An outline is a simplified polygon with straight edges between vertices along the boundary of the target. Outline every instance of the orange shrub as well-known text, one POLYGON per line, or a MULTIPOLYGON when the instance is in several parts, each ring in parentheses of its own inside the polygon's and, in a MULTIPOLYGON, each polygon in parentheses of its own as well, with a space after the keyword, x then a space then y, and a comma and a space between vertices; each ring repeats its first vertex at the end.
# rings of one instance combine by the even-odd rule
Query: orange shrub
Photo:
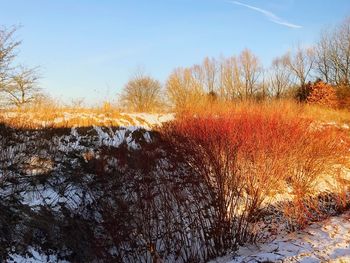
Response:
POLYGON ((306 102, 310 104, 314 104, 327 107, 333 108, 337 108, 338 106, 338 101, 336 93, 336 91, 333 86, 324 82, 320 80, 308 86, 308 95, 306 99, 306 102))
POLYGON ((289 188, 293 198, 293 213, 288 212, 290 217, 302 226, 305 222, 309 205, 304 201, 315 192, 315 181, 323 173, 327 172, 332 173, 334 165, 344 160, 348 149, 338 130, 330 128, 321 128, 314 125, 311 120, 285 115, 277 110, 264 112, 230 110, 225 113, 215 114, 206 113, 195 116, 185 115, 162 128, 161 133, 172 142, 176 151, 180 151, 184 157, 214 191, 218 206, 218 233, 222 233, 222 241, 228 235, 235 236, 237 242, 243 242, 255 237, 253 231, 254 227, 250 223, 259 217, 259 212, 263 203, 274 197, 277 193, 285 194, 289 188))

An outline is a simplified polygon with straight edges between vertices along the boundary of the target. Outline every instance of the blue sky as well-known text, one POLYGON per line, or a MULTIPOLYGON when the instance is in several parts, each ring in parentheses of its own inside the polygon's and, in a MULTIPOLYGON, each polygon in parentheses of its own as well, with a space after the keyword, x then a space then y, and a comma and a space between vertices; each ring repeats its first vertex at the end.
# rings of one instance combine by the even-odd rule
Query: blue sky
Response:
POLYGON ((238 54, 243 48, 249 48, 260 57, 266 66, 274 57, 282 54, 295 44, 310 45, 316 41, 322 28, 336 24, 350 14, 350 0, 241 0, 237 1, 221 0, 68 0, 0 0, 0 26, 22 25, 15 36, 23 41, 17 62, 30 66, 40 66, 42 88, 52 95, 68 103, 73 98, 85 98, 85 102, 92 103, 115 98, 131 75, 140 67, 146 72, 163 82, 175 67, 186 66, 201 62, 205 56, 228 56, 238 54))

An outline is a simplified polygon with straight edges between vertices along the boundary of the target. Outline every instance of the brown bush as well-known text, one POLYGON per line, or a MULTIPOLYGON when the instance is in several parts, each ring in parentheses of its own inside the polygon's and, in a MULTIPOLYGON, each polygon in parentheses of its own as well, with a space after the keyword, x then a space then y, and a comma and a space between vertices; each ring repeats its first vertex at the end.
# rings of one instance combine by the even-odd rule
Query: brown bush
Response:
POLYGON ((306 102, 310 104, 312 104, 333 108, 337 108, 338 106, 338 101, 336 93, 336 91, 333 86, 330 85, 320 80, 319 80, 314 83, 310 85, 308 85, 308 95, 306 98, 306 102))

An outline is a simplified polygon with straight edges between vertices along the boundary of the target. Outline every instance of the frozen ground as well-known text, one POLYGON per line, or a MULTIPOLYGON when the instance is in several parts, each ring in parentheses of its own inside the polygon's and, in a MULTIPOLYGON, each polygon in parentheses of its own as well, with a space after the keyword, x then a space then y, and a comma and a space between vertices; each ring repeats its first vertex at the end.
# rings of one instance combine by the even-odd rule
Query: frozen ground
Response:
MULTIPOLYGON (((212 261, 209 263, 252 263, 273 262, 296 263, 296 262, 305 263, 333 262, 346 263, 350 262, 350 211, 349 211, 340 216, 330 218, 324 221, 312 224, 305 230, 287 234, 279 234, 274 241, 266 244, 253 245, 249 246, 241 247, 235 255, 230 255, 212 261)), ((24 256, 13 254, 7 262, 25 263, 28 262, 34 263, 41 262, 68 262, 66 261, 58 261, 55 256, 42 255, 29 246, 30 256, 24 256)))
POLYGON ((315 223, 306 228, 305 230, 287 234, 285 233, 280 233, 275 240, 269 243, 241 247, 237 252, 235 257, 231 255, 217 259, 210 263, 219 263, 258 262, 283 262, 287 263, 296 262, 310 263, 323 262, 339 262, 346 263, 350 262, 350 213, 349 211, 340 216, 332 217, 324 221, 315 223))
POLYGON ((8 258, 7 263, 69 263, 69 262, 64 260, 60 260, 54 255, 46 255, 41 253, 37 251, 33 248, 29 246, 27 250, 30 255, 26 255, 26 256, 15 254, 11 254, 9 260, 8 258))

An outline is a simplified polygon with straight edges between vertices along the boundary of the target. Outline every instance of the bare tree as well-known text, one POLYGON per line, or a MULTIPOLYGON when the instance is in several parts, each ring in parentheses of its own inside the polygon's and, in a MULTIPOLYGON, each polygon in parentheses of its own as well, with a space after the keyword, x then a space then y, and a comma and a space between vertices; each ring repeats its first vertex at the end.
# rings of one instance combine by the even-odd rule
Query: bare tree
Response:
POLYGON ((344 20, 341 24, 337 25, 334 29, 326 31, 322 33, 318 42, 315 49, 316 51, 316 63, 315 67, 316 71, 323 80, 330 83, 334 85, 339 85, 350 86, 350 17, 344 20))
POLYGON ((241 75, 243 83, 244 89, 244 97, 247 98, 251 98, 253 95, 258 89, 258 81, 262 71, 262 67, 260 62, 257 56, 256 56, 248 49, 244 49, 241 53, 239 57, 239 62, 241 70, 241 75))
MULTIPOLYGON (((190 104, 194 105, 204 101, 201 99, 210 98, 208 99, 217 98, 227 100, 250 98, 260 89, 266 90, 266 78, 263 84, 259 83, 261 76, 262 78, 263 69, 258 58, 248 50, 244 50, 238 58, 234 57, 217 59, 213 58, 206 58, 202 64, 196 65, 189 68, 175 70, 170 76, 167 82, 167 92, 169 99, 176 108, 184 108, 190 104)), ((260 95, 265 94, 263 91, 260 95)))
POLYGON ((294 53, 292 53, 288 52, 283 58, 284 63, 289 69, 292 75, 293 75, 297 82, 300 87, 304 87, 306 84, 309 78, 315 62, 314 49, 312 48, 301 48, 299 45, 294 53))
POLYGON ((240 76, 240 70, 237 58, 235 57, 231 57, 226 59, 224 58, 223 57, 220 66, 220 96, 224 98, 226 100, 232 100, 236 98, 238 98, 242 96, 242 87, 243 85, 240 76))
MULTIPOLYGON (((191 67, 187 68, 186 67, 182 73, 187 80, 187 84, 189 84, 191 83, 192 88, 197 87, 195 88, 200 88, 203 92, 207 92, 209 91, 205 91, 206 81, 205 71, 202 65, 203 64, 196 64, 191 67)), ((180 73, 181 70, 177 72, 180 73)))
POLYGON ((350 17, 342 22, 336 29, 333 35, 333 44, 331 47, 331 58, 332 64, 334 68, 334 82, 339 85, 339 84, 343 84, 347 86, 350 84, 350 17))
POLYGON ((217 91, 218 87, 217 88, 218 68, 218 64, 215 58, 205 58, 202 65, 204 73, 206 91, 207 89, 208 93, 214 93, 217 91))
POLYGON ((161 90, 161 86, 160 82, 142 73, 138 73, 133 77, 131 78, 127 84, 126 84, 120 97, 121 102, 124 107, 129 110, 139 112, 155 111, 160 110, 162 105, 161 90))
POLYGON ((210 58, 206 57, 200 65, 194 65, 194 66, 190 68, 193 78, 201 85, 204 92, 209 94, 213 94, 218 92, 219 86, 219 65, 218 61, 214 58, 210 58))
POLYGON ((283 58, 277 58, 273 60, 270 70, 270 86, 272 90, 271 91, 272 95, 276 97, 277 98, 281 98, 281 97, 286 90, 290 87, 291 81, 291 73, 283 61, 283 58))
POLYGON ((41 94, 41 90, 38 86, 38 82, 39 76, 37 72, 37 68, 31 68, 19 67, 16 73, 12 76, 9 79, 3 86, 2 91, 7 97, 10 104, 19 107, 29 104, 40 98, 41 94))
POLYGON ((321 35, 320 39, 316 45, 315 48, 315 69, 322 79, 323 79, 328 83, 332 82, 334 83, 335 82, 334 73, 334 66, 332 60, 332 41, 329 32, 324 31, 321 35))
POLYGON ((205 93, 201 82, 201 78, 198 77, 199 69, 195 70, 196 74, 193 73, 193 69, 188 69, 178 68, 172 72, 167 81, 166 88, 167 94, 171 104, 177 109, 183 110, 184 109, 191 105, 196 105, 202 98, 205 93))
POLYGON ((266 69, 262 69, 261 71, 261 75, 257 84, 257 92, 258 93, 254 94, 256 100, 260 100, 260 101, 264 100, 270 95, 269 92, 270 80, 268 77, 268 72, 266 69))
POLYGON ((16 49, 20 44, 22 42, 14 40, 14 35, 17 29, 16 27, 8 28, 4 27, 0 27, 0 90, 3 88, 4 84, 8 80, 10 73, 10 72, 13 68, 12 64, 16 56, 16 49))
POLYGON ((332 52, 336 54, 336 57, 335 63, 338 69, 337 70, 338 75, 337 84, 342 84, 349 85, 350 81, 350 18, 348 18, 336 29, 334 42, 337 50, 332 52))
POLYGON ((5 26, 0 29, 0 84, 1 104, 13 105, 19 107, 34 102, 42 94, 38 84, 39 74, 38 76, 37 68, 28 68, 16 65, 14 63, 17 56, 16 50, 21 43, 21 41, 14 40, 17 27, 6 28, 5 26))

